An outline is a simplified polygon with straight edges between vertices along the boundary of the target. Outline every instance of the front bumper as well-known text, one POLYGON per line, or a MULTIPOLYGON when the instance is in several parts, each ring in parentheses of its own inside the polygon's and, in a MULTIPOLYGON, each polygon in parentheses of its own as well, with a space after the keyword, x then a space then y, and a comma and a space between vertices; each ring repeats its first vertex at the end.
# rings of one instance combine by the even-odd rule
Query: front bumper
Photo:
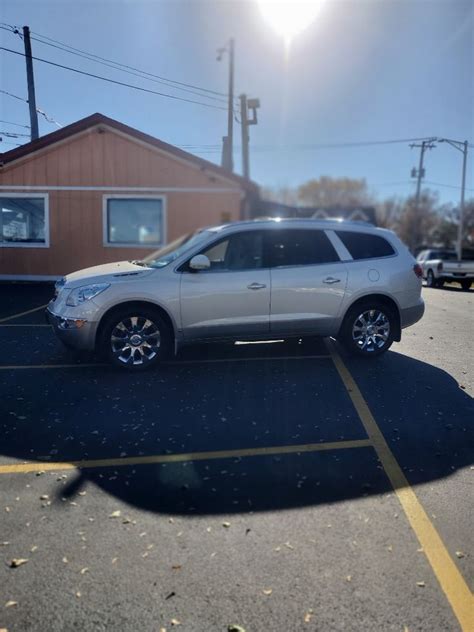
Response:
POLYGON ((97 323, 88 321, 84 319, 63 317, 53 312, 50 302, 45 312, 46 321, 52 326, 58 338, 68 346, 83 350, 93 351, 95 347, 95 339, 97 323))

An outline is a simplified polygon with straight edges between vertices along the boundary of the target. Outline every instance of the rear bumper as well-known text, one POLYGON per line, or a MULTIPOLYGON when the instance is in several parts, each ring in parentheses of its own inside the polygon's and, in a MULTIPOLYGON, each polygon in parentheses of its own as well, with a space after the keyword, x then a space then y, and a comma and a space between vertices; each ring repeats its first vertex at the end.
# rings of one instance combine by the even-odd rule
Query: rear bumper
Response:
POLYGON ((439 274, 438 280, 449 281, 467 281, 474 282, 474 275, 470 273, 456 273, 444 272, 439 274))
POLYGON ((48 305, 48 307, 45 312, 46 321, 53 327, 54 331, 58 338, 66 344, 79 350, 94 351, 95 345, 96 323, 81 319, 65 318, 53 313, 48 305))
POLYGON ((421 319, 424 313, 425 309, 425 305, 423 300, 420 296, 420 301, 416 305, 406 308, 400 309, 400 315, 401 327, 402 329, 408 327, 412 325, 421 319))

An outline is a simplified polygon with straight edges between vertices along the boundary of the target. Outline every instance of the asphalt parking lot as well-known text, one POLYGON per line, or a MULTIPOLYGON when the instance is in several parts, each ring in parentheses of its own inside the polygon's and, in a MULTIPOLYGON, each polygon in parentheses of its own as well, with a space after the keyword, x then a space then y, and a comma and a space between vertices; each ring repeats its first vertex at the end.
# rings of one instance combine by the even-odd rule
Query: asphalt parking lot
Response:
POLYGON ((247 632, 308 630, 447 631, 474 629, 473 501, 474 447, 473 419, 474 291, 424 289, 427 313, 385 356, 370 363, 348 358, 333 341, 306 340, 260 345, 216 345, 183 349, 177 358, 154 371, 134 376, 100 364, 95 357, 65 351, 44 321, 42 308, 52 293, 47 285, 0 285, 0 497, 0 626, 9 632, 91 630, 220 632, 239 626, 247 632))

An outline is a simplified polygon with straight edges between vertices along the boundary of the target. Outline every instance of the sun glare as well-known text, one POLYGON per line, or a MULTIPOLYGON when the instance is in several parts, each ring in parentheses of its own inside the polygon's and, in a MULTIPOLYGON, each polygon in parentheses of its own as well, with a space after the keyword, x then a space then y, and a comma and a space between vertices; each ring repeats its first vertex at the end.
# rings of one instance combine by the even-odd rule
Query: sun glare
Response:
POLYGON ((284 38, 286 44, 288 45, 295 36, 302 31, 312 23, 320 9, 323 0, 258 0, 258 4, 261 12, 264 18, 272 27, 276 32, 284 38))

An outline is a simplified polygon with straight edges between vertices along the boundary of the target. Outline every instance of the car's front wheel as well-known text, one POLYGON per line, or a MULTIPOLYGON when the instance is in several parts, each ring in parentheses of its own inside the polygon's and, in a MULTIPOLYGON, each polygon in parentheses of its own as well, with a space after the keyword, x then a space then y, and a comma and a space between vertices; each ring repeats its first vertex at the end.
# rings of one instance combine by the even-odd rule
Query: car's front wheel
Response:
POLYGON ((393 341, 396 328, 396 319, 391 309, 382 303, 374 302, 369 302, 357 305, 351 308, 344 319, 340 339, 348 351, 357 355, 367 357, 377 357, 389 349, 393 341))
POLYGON ((152 367, 168 356, 171 345, 171 334, 168 326, 160 315, 152 309, 144 308, 127 308, 114 314, 107 322, 103 330, 101 340, 101 349, 104 355, 112 364, 131 371, 142 371, 152 367))
POLYGON ((439 284, 437 280, 434 275, 433 271, 430 268, 427 273, 426 282, 427 287, 434 288, 439 286, 439 284))

